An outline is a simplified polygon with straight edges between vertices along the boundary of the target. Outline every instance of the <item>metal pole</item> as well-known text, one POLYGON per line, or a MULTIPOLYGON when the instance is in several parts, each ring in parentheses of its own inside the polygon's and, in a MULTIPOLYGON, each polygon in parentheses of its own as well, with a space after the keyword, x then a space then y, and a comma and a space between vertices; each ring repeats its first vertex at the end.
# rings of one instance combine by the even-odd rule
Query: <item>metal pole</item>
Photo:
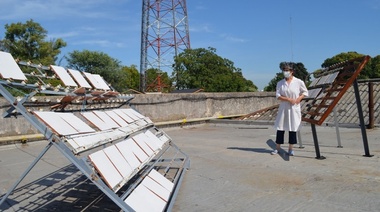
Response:
POLYGON ((338 118, 337 114, 336 107, 333 108, 334 119, 336 132, 337 136, 338 146, 336 147, 340 148, 344 147, 341 145, 341 141, 339 129, 339 125, 338 118))
POLYGON ((50 148, 52 145, 52 143, 50 141, 48 144, 35 160, 33 162, 18 180, 8 191, 3 197, 0 202, 0 207, 3 204, 8 197, 21 182, 33 168, 44 155, 50 148))
POLYGON ((363 156, 370 157, 374 155, 370 155, 369 149, 367 136, 366 131, 366 127, 364 122, 364 118, 362 108, 360 96, 357 79, 356 78, 353 84, 354 86, 356 100, 357 104, 358 113, 360 122, 360 126, 362 134, 363 143, 365 152, 365 155, 363 156))
POLYGON ((320 155, 319 145, 317 136, 315 124, 311 124, 312 133, 313 137, 314 143, 316 154, 316 159, 325 159, 325 157, 320 155))

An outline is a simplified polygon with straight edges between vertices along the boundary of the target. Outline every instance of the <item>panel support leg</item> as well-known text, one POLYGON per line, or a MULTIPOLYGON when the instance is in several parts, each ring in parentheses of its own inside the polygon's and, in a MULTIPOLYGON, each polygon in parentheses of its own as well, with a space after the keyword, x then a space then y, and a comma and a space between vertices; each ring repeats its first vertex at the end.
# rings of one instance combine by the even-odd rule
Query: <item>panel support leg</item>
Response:
POLYGON ((317 135, 315 124, 311 124, 312 133, 313 137, 314 143, 316 154, 316 159, 326 159, 325 157, 320 155, 319 145, 317 135))
POLYGON ((343 148, 342 144, 341 146, 341 141, 339 128, 339 124, 337 112, 336 107, 334 107, 333 110, 334 118, 335 126, 337 137, 338 146, 336 147, 341 148, 343 148))
POLYGON ((362 134, 363 143, 365 152, 365 155, 363 155, 367 157, 371 157, 374 155, 370 155, 369 149, 367 136, 365 123, 364 122, 364 118, 363 113, 360 96, 357 79, 356 78, 353 84, 355 93, 355 94, 357 105, 358 113, 360 122, 360 126, 362 134))
POLYGON ((48 144, 38 156, 33 162, 25 171, 15 184, 14 184, 2 198, 0 202, 0 206, 3 204, 8 197, 16 188, 22 181, 27 175, 34 167, 39 161, 46 153, 50 148, 52 146, 52 142, 49 142, 48 144))

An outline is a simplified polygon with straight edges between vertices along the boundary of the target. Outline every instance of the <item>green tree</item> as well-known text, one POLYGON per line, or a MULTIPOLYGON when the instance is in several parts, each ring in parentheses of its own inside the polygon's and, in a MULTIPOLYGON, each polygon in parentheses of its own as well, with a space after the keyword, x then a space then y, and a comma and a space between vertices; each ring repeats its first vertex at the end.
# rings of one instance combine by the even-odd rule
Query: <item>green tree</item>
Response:
POLYGON ((369 61, 368 65, 364 68, 363 72, 361 72, 361 75, 364 74, 362 75, 366 74, 366 77, 371 78, 380 78, 380 55, 378 55, 374 57, 369 61), (367 70, 368 68, 368 72, 367 70))
POLYGON ((68 63, 67 67, 77 70, 100 75, 118 91, 122 92, 127 90, 126 82, 123 80, 127 78, 127 73, 122 71, 122 68, 119 61, 102 52, 94 51, 85 50, 81 51, 75 51, 71 52, 65 57, 68 63))
POLYGON ((176 89, 183 89, 202 88, 207 92, 233 92, 252 91, 256 91, 257 89, 253 82, 245 79, 242 74, 241 69, 234 67, 234 63, 227 59, 221 57, 216 54, 216 49, 211 47, 207 49, 202 48, 192 49, 187 49, 180 53, 174 60, 173 71, 172 75, 173 79, 176 83, 176 89))
POLYGON ((272 79, 271 80, 268 84, 268 85, 264 87, 264 91, 270 92, 275 91, 276 91, 277 82, 278 82, 284 78, 283 74, 281 73, 283 72, 279 72, 275 74, 277 75, 272 79))
POLYGON ((352 51, 352 52, 341 53, 334 56, 330 58, 325 59, 321 66, 323 68, 324 68, 328 67, 337 63, 343 62, 348 60, 353 59, 364 56, 363 54, 360 54, 356 52, 352 51))
MULTIPOLYGON (((310 74, 306 71, 308 70, 304 67, 303 63, 297 62, 299 63, 289 62, 281 62, 279 65, 280 70, 281 70, 283 66, 287 63, 292 65, 294 69, 294 76, 302 80, 307 84, 310 82, 310 74)), ((264 87, 264 91, 276 91, 277 82, 278 82, 284 78, 282 71, 279 72, 275 74, 277 75, 270 81, 266 87, 264 87)))
POLYGON ((139 72, 135 64, 130 66, 126 66, 122 67, 122 72, 126 72, 125 73, 127 77, 125 80, 126 86, 130 89, 139 90, 139 78, 140 80, 139 72))
MULTIPOLYGON (((363 69, 358 77, 360 79, 365 79, 376 78, 380 77, 380 58, 379 60, 380 55, 378 55, 370 60, 369 62, 363 69)), ((325 60, 321 65, 324 69, 325 68, 337 63, 346 61, 352 59, 365 56, 366 55, 362 54, 352 51, 352 52, 341 53, 334 56, 325 60)))
POLYGON ((31 19, 25 23, 17 22, 19 23, 6 24, 5 27, 6 30, 4 39, 0 41, 2 50, 10 53, 16 58, 27 61, 31 61, 34 63, 40 63, 46 65, 56 64, 54 63, 58 60, 57 56, 62 52, 59 50, 67 45, 61 38, 55 39, 48 41, 45 40, 47 36, 47 32, 40 24, 35 22, 31 19))

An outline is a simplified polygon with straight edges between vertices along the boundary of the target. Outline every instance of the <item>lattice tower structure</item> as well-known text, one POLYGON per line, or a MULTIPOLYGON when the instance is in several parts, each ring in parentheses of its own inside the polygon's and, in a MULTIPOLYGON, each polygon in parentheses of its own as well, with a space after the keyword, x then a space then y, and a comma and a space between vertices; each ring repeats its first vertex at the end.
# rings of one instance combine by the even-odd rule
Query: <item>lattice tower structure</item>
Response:
POLYGON ((171 73, 174 61, 174 57, 184 50, 190 48, 190 42, 188 18, 186 0, 143 0, 142 11, 141 53, 140 60, 140 91, 146 91, 146 71, 151 68, 155 69, 162 73, 163 72, 171 73))

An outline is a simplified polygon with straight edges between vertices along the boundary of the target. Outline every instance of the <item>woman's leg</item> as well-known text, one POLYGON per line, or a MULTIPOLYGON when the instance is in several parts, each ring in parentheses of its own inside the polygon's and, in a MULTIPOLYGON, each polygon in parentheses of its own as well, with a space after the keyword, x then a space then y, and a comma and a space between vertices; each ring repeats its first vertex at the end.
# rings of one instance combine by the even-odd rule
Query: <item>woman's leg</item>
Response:
POLYGON ((273 153, 272 151, 272 154, 277 154, 281 149, 281 144, 285 143, 284 142, 284 135, 285 131, 277 130, 276 137, 276 149, 273 153))
POLYGON ((294 155, 293 146, 293 145, 297 143, 297 132, 295 131, 289 131, 289 147, 288 151, 290 155, 294 155))

